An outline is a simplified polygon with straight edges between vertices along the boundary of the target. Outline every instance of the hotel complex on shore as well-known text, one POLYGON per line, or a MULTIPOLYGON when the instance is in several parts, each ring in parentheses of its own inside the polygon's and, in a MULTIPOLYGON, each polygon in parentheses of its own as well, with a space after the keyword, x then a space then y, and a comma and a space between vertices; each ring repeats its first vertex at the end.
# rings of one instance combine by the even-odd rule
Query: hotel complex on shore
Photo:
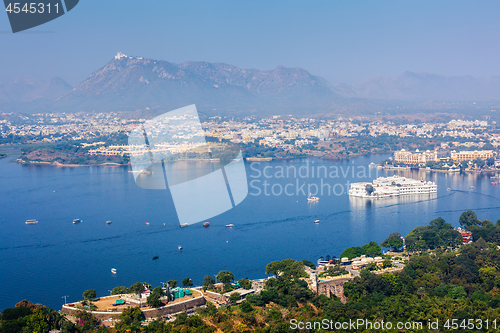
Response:
POLYGON ((425 166, 427 162, 438 162, 441 160, 451 159, 452 162, 472 161, 479 160, 486 160, 490 158, 493 158, 495 154, 493 150, 486 150, 462 151, 458 152, 454 150, 451 151, 449 158, 439 158, 437 151, 432 151, 428 150, 424 151, 420 151, 417 149, 413 153, 404 149, 400 149, 402 150, 394 152, 394 160, 395 162, 407 165, 414 165, 425 166))
POLYGON ((349 193, 350 196, 367 198, 378 198, 398 196, 403 195, 430 194, 437 193, 437 186, 435 182, 419 180, 394 175, 389 177, 380 177, 374 180, 373 183, 365 182, 351 183, 349 193))
POLYGON ((436 151, 430 151, 428 150, 424 152, 420 152, 418 149, 413 153, 404 149, 402 149, 394 153, 394 160, 399 163, 408 164, 425 165, 428 161, 437 162, 439 161, 439 159, 436 151))

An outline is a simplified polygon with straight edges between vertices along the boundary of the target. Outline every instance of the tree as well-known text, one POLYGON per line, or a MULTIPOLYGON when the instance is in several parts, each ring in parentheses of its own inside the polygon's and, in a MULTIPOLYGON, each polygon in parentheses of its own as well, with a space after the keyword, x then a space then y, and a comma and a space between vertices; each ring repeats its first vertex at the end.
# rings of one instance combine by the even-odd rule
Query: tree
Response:
POLYGON ((243 278, 239 280, 238 283, 239 284, 241 288, 246 289, 248 290, 252 288, 252 283, 249 279, 243 278))
POLYGON ((234 279, 234 275, 233 273, 229 271, 223 270, 218 273, 216 277, 217 281, 218 281, 224 284, 224 290, 228 291, 231 290, 231 286, 230 284, 234 279))
POLYGON ((182 285, 184 287, 188 287, 193 286, 193 282, 191 278, 185 278, 184 280, 183 278, 182 285))
POLYGON ((451 288, 448 292, 448 296, 454 299, 461 298, 465 298, 467 295, 463 286, 458 286, 451 288))
POLYGON ((388 238, 381 243, 381 246, 388 248, 389 247, 394 251, 398 251, 403 245, 403 241, 401 238, 401 234, 397 232, 396 233, 392 233, 392 234, 388 236, 388 238))
POLYGON ((476 165, 477 165, 478 168, 481 168, 485 166, 485 161, 480 159, 477 159, 472 162, 476 165))
POLYGON ((127 292, 127 288, 124 286, 118 286, 113 288, 110 293, 111 295, 126 294, 127 292))
POLYGON ((387 258, 385 259, 384 259, 383 263, 383 267, 386 268, 392 267, 393 265, 391 259, 387 258))
POLYGON ((372 185, 370 184, 366 184, 365 189, 368 195, 371 195, 374 191, 374 189, 372 185))
POLYGON ((304 265, 302 262, 298 262, 292 259, 285 259, 281 261, 276 261, 269 263, 266 267, 266 274, 274 274, 277 278, 294 279, 307 276, 304 269, 304 265))
POLYGON ((466 211, 464 211, 459 218, 459 224, 466 228, 472 226, 481 226, 481 222, 477 217, 476 213, 470 210, 466 211))
POLYGON ((140 332, 141 328, 141 320, 145 317, 139 307, 128 307, 127 309, 123 310, 120 316, 120 320, 115 326, 118 332, 125 332, 128 330, 140 332))
POLYGON ((97 294, 95 290, 93 289, 88 289, 90 290, 86 290, 83 294, 84 299, 88 299, 87 300, 96 298, 97 294))
POLYGON ((159 296, 163 296, 165 295, 164 291, 161 286, 157 286, 159 287, 155 287, 152 291, 152 293, 155 293, 159 295, 159 296))
POLYGON ((136 282, 128 288, 128 293, 132 293, 134 294, 141 295, 141 293, 145 290, 143 282, 136 282))
MULTIPOLYGON (((314 270, 315 268, 316 270, 316 265, 312 262, 304 259, 304 260, 301 261, 302 264, 304 264, 304 266, 307 266, 314 270)), ((334 255, 332 258, 332 260, 335 260, 336 259, 334 255)), ((321 258, 320 259, 321 261, 321 258)))
POLYGON ((48 323, 46 320, 43 308, 39 306, 29 318, 27 322, 26 329, 27 332, 31 332, 42 333, 48 332, 50 328, 48 323))
POLYGON ((215 281, 214 277, 210 276, 211 275, 206 275, 203 280, 203 286, 205 290, 208 289, 213 288, 214 285, 216 281, 215 281))
POLYGON ((244 313, 248 313, 253 311, 253 308, 251 304, 247 301, 243 301, 239 306, 242 312, 244 313))
POLYGON ((235 304, 241 299, 241 295, 237 292, 233 292, 235 293, 231 293, 228 300, 229 300, 230 303, 234 305, 235 304))
POLYGON ((147 304, 153 307, 157 308, 161 306, 162 304, 160 297, 161 297, 158 293, 154 292, 152 292, 147 298, 147 304))
POLYGON ((370 257, 380 256, 382 254, 381 249, 381 248, 376 242, 372 241, 368 242, 370 243, 364 245, 361 247, 364 253, 362 253, 370 257))
POLYGON ((169 280, 168 283, 170 288, 176 288, 178 283, 178 281, 176 280, 169 280))

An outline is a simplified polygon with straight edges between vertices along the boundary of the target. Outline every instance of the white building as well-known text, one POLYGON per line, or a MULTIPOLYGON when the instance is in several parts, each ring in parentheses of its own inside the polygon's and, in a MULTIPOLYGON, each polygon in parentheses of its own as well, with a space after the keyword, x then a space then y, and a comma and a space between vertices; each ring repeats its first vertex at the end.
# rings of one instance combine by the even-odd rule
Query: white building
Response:
POLYGON ((433 182, 430 181, 416 180, 395 175, 390 177, 380 177, 376 179, 371 183, 366 182, 352 183, 350 186, 349 195, 351 196, 367 198, 377 198, 390 197, 402 195, 428 194, 437 193, 437 185, 433 182), (367 185, 371 185, 373 191, 369 194, 367 190, 367 185))

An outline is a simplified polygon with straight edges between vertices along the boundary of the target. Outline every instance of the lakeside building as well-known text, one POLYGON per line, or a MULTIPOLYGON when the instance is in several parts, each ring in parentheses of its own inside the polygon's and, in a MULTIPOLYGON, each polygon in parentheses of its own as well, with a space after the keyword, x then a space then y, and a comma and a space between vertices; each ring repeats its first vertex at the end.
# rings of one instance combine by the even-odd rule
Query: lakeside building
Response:
POLYGON ((430 194, 437 193, 437 187, 436 183, 429 181, 417 180, 396 175, 389 177, 380 177, 374 180, 373 183, 365 182, 352 183, 350 186, 349 196, 368 198, 378 198, 398 196, 403 195, 430 194))
POLYGON ((493 150, 471 151, 463 151, 457 152, 455 150, 451 151, 451 159, 455 161, 461 162, 462 161, 472 161, 478 159, 485 160, 493 157, 493 150))
POLYGON ((439 161, 438 156, 436 151, 432 151, 428 150, 424 152, 420 152, 418 149, 413 153, 404 149, 402 149, 394 153, 394 159, 397 163, 408 164, 424 165, 430 161, 435 162, 439 161))

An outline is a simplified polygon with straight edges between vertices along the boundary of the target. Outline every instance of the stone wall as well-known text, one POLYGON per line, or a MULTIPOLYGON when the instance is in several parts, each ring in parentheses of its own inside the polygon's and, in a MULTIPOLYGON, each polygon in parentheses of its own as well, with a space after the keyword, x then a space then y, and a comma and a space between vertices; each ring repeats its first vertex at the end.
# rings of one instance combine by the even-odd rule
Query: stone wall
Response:
POLYGON ((341 278, 324 281, 322 282, 318 282, 317 287, 317 293, 330 297, 332 294, 339 298, 342 303, 346 303, 348 298, 344 296, 343 284, 353 279, 352 277, 347 277, 345 278, 341 278))
MULTIPOLYGON (((169 314, 173 314, 181 312, 186 312, 193 311, 197 308, 206 304, 206 299, 202 296, 190 299, 177 303, 171 304, 155 309, 150 309, 142 310, 146 318, 155 318, 159 316, 163 316, 169 314)), ((110 312, 102 311, 90 311, 97 319, 102 320, 112 318, 115 320, 118 319, 122 312, 108 311, 110 312)), ((74 316, 79 310, 79 309, 65 305, 63 305, 62 309, 62 313, 74 316)))

